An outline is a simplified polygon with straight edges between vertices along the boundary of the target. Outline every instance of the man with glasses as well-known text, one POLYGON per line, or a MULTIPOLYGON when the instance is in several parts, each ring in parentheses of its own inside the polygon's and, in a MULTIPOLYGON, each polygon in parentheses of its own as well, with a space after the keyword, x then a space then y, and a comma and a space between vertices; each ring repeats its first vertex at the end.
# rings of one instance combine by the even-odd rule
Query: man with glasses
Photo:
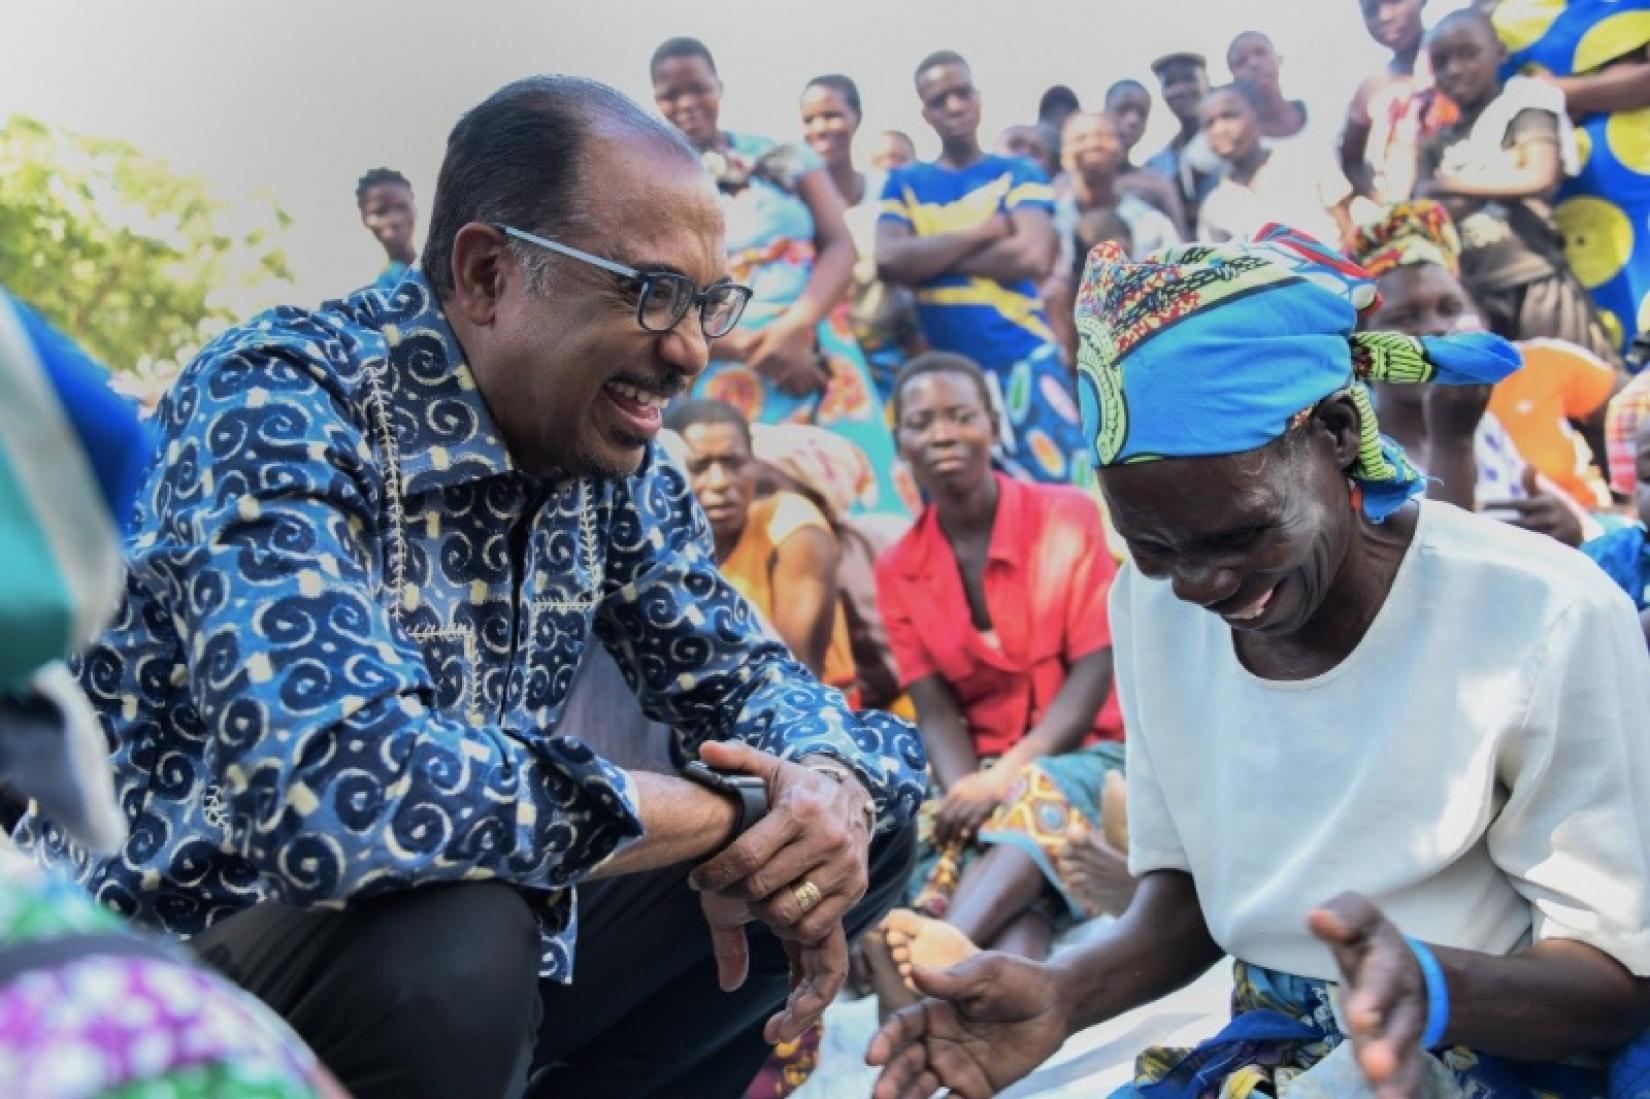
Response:
POLYGON ((1057 339, 1041 304, 1037 284, 1050 273, 1059 249, 1052 221, 1054 195, 1044 171, 1022 158, 986 153, 979 144, 980 96, 967 61, 952 51, 939 51, 921 61, 914 76, 925 119, 941 139, 941 156, 936 162, 912 164, 891 173, 883 191, 875 251, 880 278, 914 288, 923 332, 932 348, 964 354, 985 368, 1002 412, 999 463, 1016 476, 1046 482, 1093 484, 1092 467, 1083 458, 1076 403, 1057 339))
POLYGON ((882 714, 856 715, 762 633, 750 609, 717 574, 707 525, 682 475, 653 444, 664 405, 706 367, 709 342, 735 325, 750 291, 727 281, 716 194, 689 146, 622 96, 594 82, 543 76, 508 85, 466 115, 450 135, 423 263, 391 291, 367 290, 316 311, 277 309, 223 335, 189 365, 157 413, 162 449, 140 497, 125 603, 113 628, 85 655, 82 679, 103 720, 132 837, 117 857, 93 860, 36 817, 19 834, 47 855, 71 856, 87 889, 137 922, 190 938, 192 949, 282 1013, 355 1096, 740 1094, 776 1040, 795 1038, 829 1003, 846 970, 846 937, 881 917, 905 881, 925 760, 914 729, 882 714), (674 728, 673 775, 624 769, 599 755, 560 720, 582 657, 597 641, 612 654, 648 715, 674 728))

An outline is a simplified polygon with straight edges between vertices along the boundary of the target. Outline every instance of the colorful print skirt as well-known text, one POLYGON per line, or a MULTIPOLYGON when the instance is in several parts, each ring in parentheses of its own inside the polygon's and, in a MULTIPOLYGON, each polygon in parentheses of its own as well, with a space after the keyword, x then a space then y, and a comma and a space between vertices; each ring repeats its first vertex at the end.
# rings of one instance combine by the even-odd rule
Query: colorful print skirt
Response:
MULTIPOLYGON (((1339 1023, 1338 988, 1331 984, 1238 962, 1234 966, 1231 1023, 1219 1034, 1193 1048, 1154 1047, 1137 1057, 1135 1082, 1113 1092, 1110 1099, 1324 1099, 1365 1096, 1371 1093, 1353 1057, 1353 1047, 1339 1023)), ((1520 1062, 1455 1047, 1436 1050, 1425 1055, 1425 1093, 1436 1099, 1650 1099, 1650 1075, 1643 1061, 1644 1039, 1606 1064, 1604 1060, 1555 1063, 1520 1062)))
POLYGON ((934 841, 934 816, 944 795, 933 786, 919 813, 917 864, 908 893, 912 909, 943 920, 965 869, 994 845, 1009 845, 1024 851, 1037 864, 1057 901, 1047 913, 1057 928, 1069 927, 1087 918, 1081 903, 1069 894, 1057 870, 1057 860, 1074 825, 1096 829, 1100 828, 1100 799, 1106 772, 1124 769, 1124 744, 1104 742, 1071 752, 1038 760, 1022 768, 1007 796, 973 840, 955 840, 941 846, 934 841))
MULTIPOLYGON (((897 459, 893 436, 867 364, 838 310, 817 325, 818 348, 832 375, 823 392, 801 397, 790 396, 742 362, 713 360, 693 385, 692 396, 722 400, 738 409, 751 424, 809 424, 825 429, 853 444, 863 454, 866 474, 858 489, 851 514, 890 514, 909 518, 921 506, 913 480, 897 459)), ((758 331, 781 315, 784 309, 753 303, 746 311, 740 328, 758 331)))
POLYGON ((1045 483, 1071 484, 1094 490, 1098 482, 1082 438, 1079 412, 1074 394, 1071 371, 1061 362, 1056 346, 1047 343, 1028 356, 1005 367, 986 370, 1000 408, 1001 431, 997 459, 1004 471, 1021 479, 1045 483))
POLYGON ((342 1094, 324 1083, 315 1058, 285 1024, 251 996, 173 954, 172 946, 128 933, 117 918, 97 906, 72 882, 42 873, 13 851, 0 850, 0 1080, 4 1094, 46 1099, 299 1099, 342 1094))

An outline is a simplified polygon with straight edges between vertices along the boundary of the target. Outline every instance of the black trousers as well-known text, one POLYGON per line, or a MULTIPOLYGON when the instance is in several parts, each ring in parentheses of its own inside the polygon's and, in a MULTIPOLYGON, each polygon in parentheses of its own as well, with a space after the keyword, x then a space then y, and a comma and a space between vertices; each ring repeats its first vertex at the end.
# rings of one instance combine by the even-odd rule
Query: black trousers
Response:
MULTIPOLYGON (((491 1099, 495 1097, 740 1096, 769 1054, 760 1030, 788 993, 788 965, 780 942, 759 925, 751 925, 751 973, 743 988, 721 993, 697 895, 686 887, 688 865, 581 885, 574 984, 562 985, 537 978, 539 943, 536 922, 516 889, 496 882, 433 886, 375 898, 339 912, 262 903, 217 924, 191 941, 198 956, 280 1013, 357 1099, 491 1099)), ((845 920, 851 936, 867 929, 894 905, 908 880, 914 858, 914 829, 880 837, 871 849, 869 892, 845 920)))

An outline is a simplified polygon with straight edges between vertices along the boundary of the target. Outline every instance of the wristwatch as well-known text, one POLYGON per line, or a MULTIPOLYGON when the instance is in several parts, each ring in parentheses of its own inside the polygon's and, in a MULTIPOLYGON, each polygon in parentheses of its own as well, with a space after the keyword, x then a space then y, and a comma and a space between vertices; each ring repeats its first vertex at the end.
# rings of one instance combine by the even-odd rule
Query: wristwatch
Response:
POLYGON ((681 771, 682 777, 703 786, 732 800, 740 813, 729 841, 736 840, 768 814, 770 806, 765 781, 760 777, 743 773, 720 771, 712 768, 700 761, 694 760, 685 764, 681 771))

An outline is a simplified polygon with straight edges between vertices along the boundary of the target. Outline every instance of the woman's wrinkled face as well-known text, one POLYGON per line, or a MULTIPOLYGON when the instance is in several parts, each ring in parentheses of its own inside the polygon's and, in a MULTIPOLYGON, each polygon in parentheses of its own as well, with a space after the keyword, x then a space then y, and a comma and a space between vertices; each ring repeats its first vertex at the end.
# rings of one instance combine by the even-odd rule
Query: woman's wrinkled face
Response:
POLYGON ((920 486, 929 494, 961 494, 990 476, 991 451, 996 432, 989 407, 978 385, 968 374, 938 371, 913 377, 901 387, 896 438, 898 448, 920 486))
POLYGON ((1314 419, 1296 430, 1307 435, 1237 455, 1175 459, 1114 466, 1101 470, 1101 483, 1116 530, 1125 541, 1134 563, 1145 576, 1170 582, 1176 596, 1220 616, 1232 629, 1282 635, 1298 631, 1318 614, 1348 554, 1357 526, 1345 476, 1337 465, 1332 434, 1314 419))
POLYGON ((662 114, 696 146, 705 149, 715 145, 719 132, 719 108, 722 84, 708 61, 702 55, 667 58, 654 67, 652 75, 655 102, 662 114))

